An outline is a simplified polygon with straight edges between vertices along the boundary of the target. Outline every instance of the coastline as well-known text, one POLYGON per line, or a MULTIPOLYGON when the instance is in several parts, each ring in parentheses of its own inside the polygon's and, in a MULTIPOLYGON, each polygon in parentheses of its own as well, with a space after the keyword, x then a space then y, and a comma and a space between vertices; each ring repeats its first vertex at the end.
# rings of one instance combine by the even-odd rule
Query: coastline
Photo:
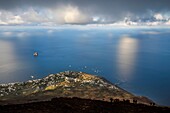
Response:
POLYGON ((110 101, 110 98, 122 100, 127 100, 131 102, 135 100, 139 103, 150 105, 151 103, 155 103, 153 101, 145 97, 141 96, 137 96, 127 91, 105 79, 105 78, 94 75, 86 74, 88 73, 69 71, 64 71, 66 72, 62 72, 55 74, 51 74, 41 79, 30 80, 25 82, 20 82, 5 84, 0 84, 0 104, 14 104, 27 103, 34 102, 51 100, 53 98, 60 97, 64 97, 69 98, 76 97, 86 99, 101 100, 106 101, 110 101))

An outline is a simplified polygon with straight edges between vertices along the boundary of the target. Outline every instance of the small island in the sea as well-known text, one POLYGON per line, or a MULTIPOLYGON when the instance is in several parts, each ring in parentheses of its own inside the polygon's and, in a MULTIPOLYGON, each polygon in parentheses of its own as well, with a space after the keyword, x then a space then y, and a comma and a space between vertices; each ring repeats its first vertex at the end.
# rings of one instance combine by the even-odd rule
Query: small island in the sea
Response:
POLYGON ((33 56, 35 57, 38 56, 38 52, 34 52, 33 56))

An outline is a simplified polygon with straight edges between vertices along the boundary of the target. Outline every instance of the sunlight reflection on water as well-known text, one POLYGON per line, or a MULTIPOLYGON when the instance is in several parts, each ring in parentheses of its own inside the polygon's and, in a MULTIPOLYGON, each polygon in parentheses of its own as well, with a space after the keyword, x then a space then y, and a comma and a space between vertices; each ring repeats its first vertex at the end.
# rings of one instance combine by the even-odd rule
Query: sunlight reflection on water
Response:
POLYGON ((134 66, 133 65, 135 64, 136 56, 138 54, 136 54, 138 47, 138 40, 134 38, 132 38, 128 36, 125 36, 121 37, 121 38, 118 45, 118 53, 117 55, 118 63, 117 67, 118 65, 119 76, 120 78, 119 79, 123 82, 128 81, 130 78, 131 80, 131 78, 133 74, 132 74, 134 70, 134 66))
POLYGON ((17 76, 11 76, 12 73, 9 72, 13 72, 16 71, 20 64, 16 57, 15 53, 14 52, 14 48, 12 43, 7 41, 4 41, 0 40, 0 55, 1 53, 0 58, 0 67, 1 77, 0 81, 13 80, 15 78, 17 78, 17 76))

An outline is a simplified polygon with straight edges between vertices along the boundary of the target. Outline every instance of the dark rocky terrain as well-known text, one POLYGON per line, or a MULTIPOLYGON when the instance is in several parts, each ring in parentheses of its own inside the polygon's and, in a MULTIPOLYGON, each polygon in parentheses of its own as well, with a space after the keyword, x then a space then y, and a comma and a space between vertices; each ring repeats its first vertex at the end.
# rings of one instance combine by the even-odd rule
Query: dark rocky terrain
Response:
POLYGON ((55 74, 52 74, 44 78, 35 80, 30 80, 26 82, 17 83, 1 84, 0 87, 0 105, 11 104, 17 104, 33 102, 42 101, 46 101, 56 97, 77 97, 87 99, 110 101, 110 98, 122 100, 125 99, 130 101, 137 100, 139 104, 140 103, 147 104, 149 105, 152 101, 145 97, 140 96, 136 96, 113 84, 103 78, 85 73, 79 72, 68 71, 59 73, 55 74))
POLYGON ((0 113, 170 113, 170 108, 166 107, 150 106, 142 104, 138 104, 130 103, 126 101, 117 101, 113 100, 113 102, 109 102, 97 100, 84 99, 76 98, 55 98, 50 101, 38 102, 24 104, 12 105, 8 105, 0 106, 0 113))

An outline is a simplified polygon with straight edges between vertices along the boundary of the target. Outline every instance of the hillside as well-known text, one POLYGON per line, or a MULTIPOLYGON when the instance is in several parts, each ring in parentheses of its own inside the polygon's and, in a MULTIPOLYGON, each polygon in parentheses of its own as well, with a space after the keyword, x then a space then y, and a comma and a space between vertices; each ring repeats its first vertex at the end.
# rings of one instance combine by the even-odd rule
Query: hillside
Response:
POLYGON ((23 104, 14 105, 10 105, 0 106, 0 113, 170 113, 170 108, 166 107, 149 106, 147 105, 140 104, 136 104, 124 102, 110 102, 95 100, 86 99, 74 98, 55 98, 50 101, 38 102, 23 104))
POLYGON ((1 105, 10 104, 17 104, 34 102, 41 101, 46 101, 56 97, 77 97, 87 99, 99 100, 110 101, 110 98, 114 99, 123 100, 128 100, 131 102, 136 99, 138 103, 147 104, 153 103, 152 102, 152 101, 145 97, 140 96, 136 96, 113 84, 102 78, 98 76, 92 75, 86 73, 69 71, 65 71, 65 72, 58 73, 56 74, 52 74, 44 78, 35 80, 30 80, 26 82, 15 83, 3 84, 0 85, 0 103, 1 105))

